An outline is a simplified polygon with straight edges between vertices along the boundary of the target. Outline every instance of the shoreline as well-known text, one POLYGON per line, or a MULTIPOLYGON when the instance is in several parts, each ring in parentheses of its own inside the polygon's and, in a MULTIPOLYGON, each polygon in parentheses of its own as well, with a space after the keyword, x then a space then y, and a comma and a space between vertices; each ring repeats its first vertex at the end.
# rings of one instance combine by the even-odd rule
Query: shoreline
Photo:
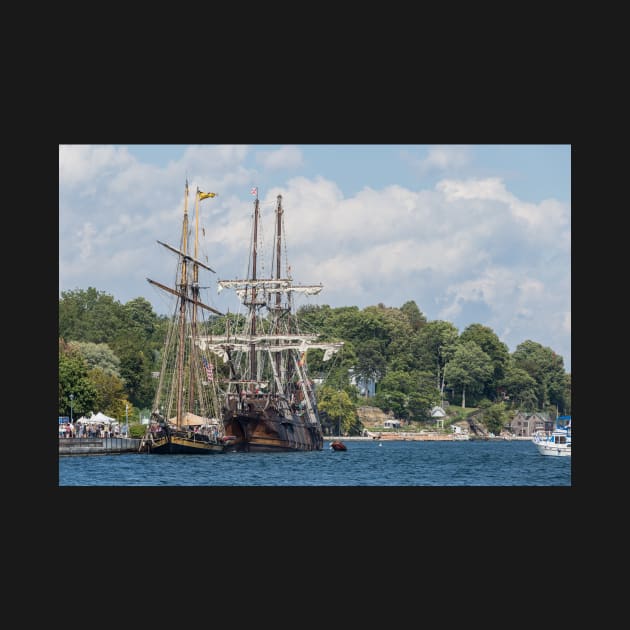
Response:
POLYGON ((498 436, 475 436, 461 437, 461 434, 435 434, 429 433, 425 434, 411 433, 389 433, 378 436, 324 436, 325 441, 341 440, 342 441, 441 441, 503 441, 522 440, 531 441, 533 438, 526 436, 512 436, 508 437, 498 436))
MULTIPOLYGON (((125 453, 138 453, 141 440, 136 438, 59 438, 59 456, 120 454, 125 453)), ((324 441, 329 443, 335 440, 346 441, 369 441, 374 442, 397 441, 450 441, 454 442, 463 441, 500 441, 523 440, 531 441, 531 437, 516 436, 510 437, 456 437, 460 434, 433 434, 391 433, 378 436, 323 436, 324 441)))

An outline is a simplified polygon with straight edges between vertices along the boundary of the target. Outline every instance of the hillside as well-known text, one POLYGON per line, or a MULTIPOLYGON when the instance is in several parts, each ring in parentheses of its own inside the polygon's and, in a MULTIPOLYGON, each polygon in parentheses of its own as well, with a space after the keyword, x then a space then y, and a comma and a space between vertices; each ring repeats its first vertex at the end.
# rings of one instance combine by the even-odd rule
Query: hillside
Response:
POLYGON ((380 426, 382 427, 385 420, 394 418, 393 412, 386 413, 377 407, 365 406, 361 406, 357 408, 358 416, 364 427, 368 430, 376 426, 380 426))

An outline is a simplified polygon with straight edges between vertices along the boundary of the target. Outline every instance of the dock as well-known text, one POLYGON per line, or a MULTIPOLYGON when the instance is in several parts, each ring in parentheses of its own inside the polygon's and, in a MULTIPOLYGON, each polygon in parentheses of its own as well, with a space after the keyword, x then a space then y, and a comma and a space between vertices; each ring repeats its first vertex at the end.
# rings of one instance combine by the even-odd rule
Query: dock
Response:
POLYGON ((111 437, 105 438, 80 438, 72 437, 70 438, 59 438, 59 456, 88 455, 105 455, 138 452, 141 440, 137 438, 111 437))

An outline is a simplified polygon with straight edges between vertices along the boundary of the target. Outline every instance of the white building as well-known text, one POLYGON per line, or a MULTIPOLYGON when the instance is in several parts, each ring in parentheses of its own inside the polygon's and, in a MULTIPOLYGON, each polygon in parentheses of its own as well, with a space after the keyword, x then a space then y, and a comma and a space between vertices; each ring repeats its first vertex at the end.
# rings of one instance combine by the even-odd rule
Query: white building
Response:
POLYGON ((396 419, 386 419, 383 424, 384 428, 399 428, 401 424, 401 421, 396 419))
POLYGON ((444 417, 446 416, 446 412, 444 410, 441 406, 434 406, 431 411, 431 416, 436 422, 436 426, 443 428, 444 424, 444 417))

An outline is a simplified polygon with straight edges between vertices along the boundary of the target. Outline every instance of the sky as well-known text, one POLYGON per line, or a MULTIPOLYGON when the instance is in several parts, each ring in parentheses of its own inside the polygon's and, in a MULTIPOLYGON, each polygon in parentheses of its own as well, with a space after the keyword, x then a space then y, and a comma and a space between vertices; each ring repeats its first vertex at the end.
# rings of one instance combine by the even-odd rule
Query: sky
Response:
POLYGON ((250 190, 257 186, 260 201, 262 238, 258 276, 270 275, 270 247, 274 232, 273 218, 278 194, 282 195, 287 257, 294 283, 324 285, 317 296, 299 296, 295 305, 366 306, 381 304, 395 308, 413 300, 429 321, 445 319, 462 331, 475 322, 491 328, 512 352, 525 340, 536 341, 562 357, 566 371, 571 372, 571 145, 415 145, 319 145, 59 145, 59 293, 94 288, 123 303, 143 296, 159 315, 171 314, 172 298, 146 279, 172 285, 176 255, 157 244, 158 240, 178 248, 184 208, 185 183, 189 181, 189 213, 194 218, 194 192, 198 189, 218 195, 200 203, 200 259, 217 272, 201 278, 202 300, 222 312, 241 310, 233 290, 217 291, 217 280, 244 278, 247 272, 254 198, 250 190))

